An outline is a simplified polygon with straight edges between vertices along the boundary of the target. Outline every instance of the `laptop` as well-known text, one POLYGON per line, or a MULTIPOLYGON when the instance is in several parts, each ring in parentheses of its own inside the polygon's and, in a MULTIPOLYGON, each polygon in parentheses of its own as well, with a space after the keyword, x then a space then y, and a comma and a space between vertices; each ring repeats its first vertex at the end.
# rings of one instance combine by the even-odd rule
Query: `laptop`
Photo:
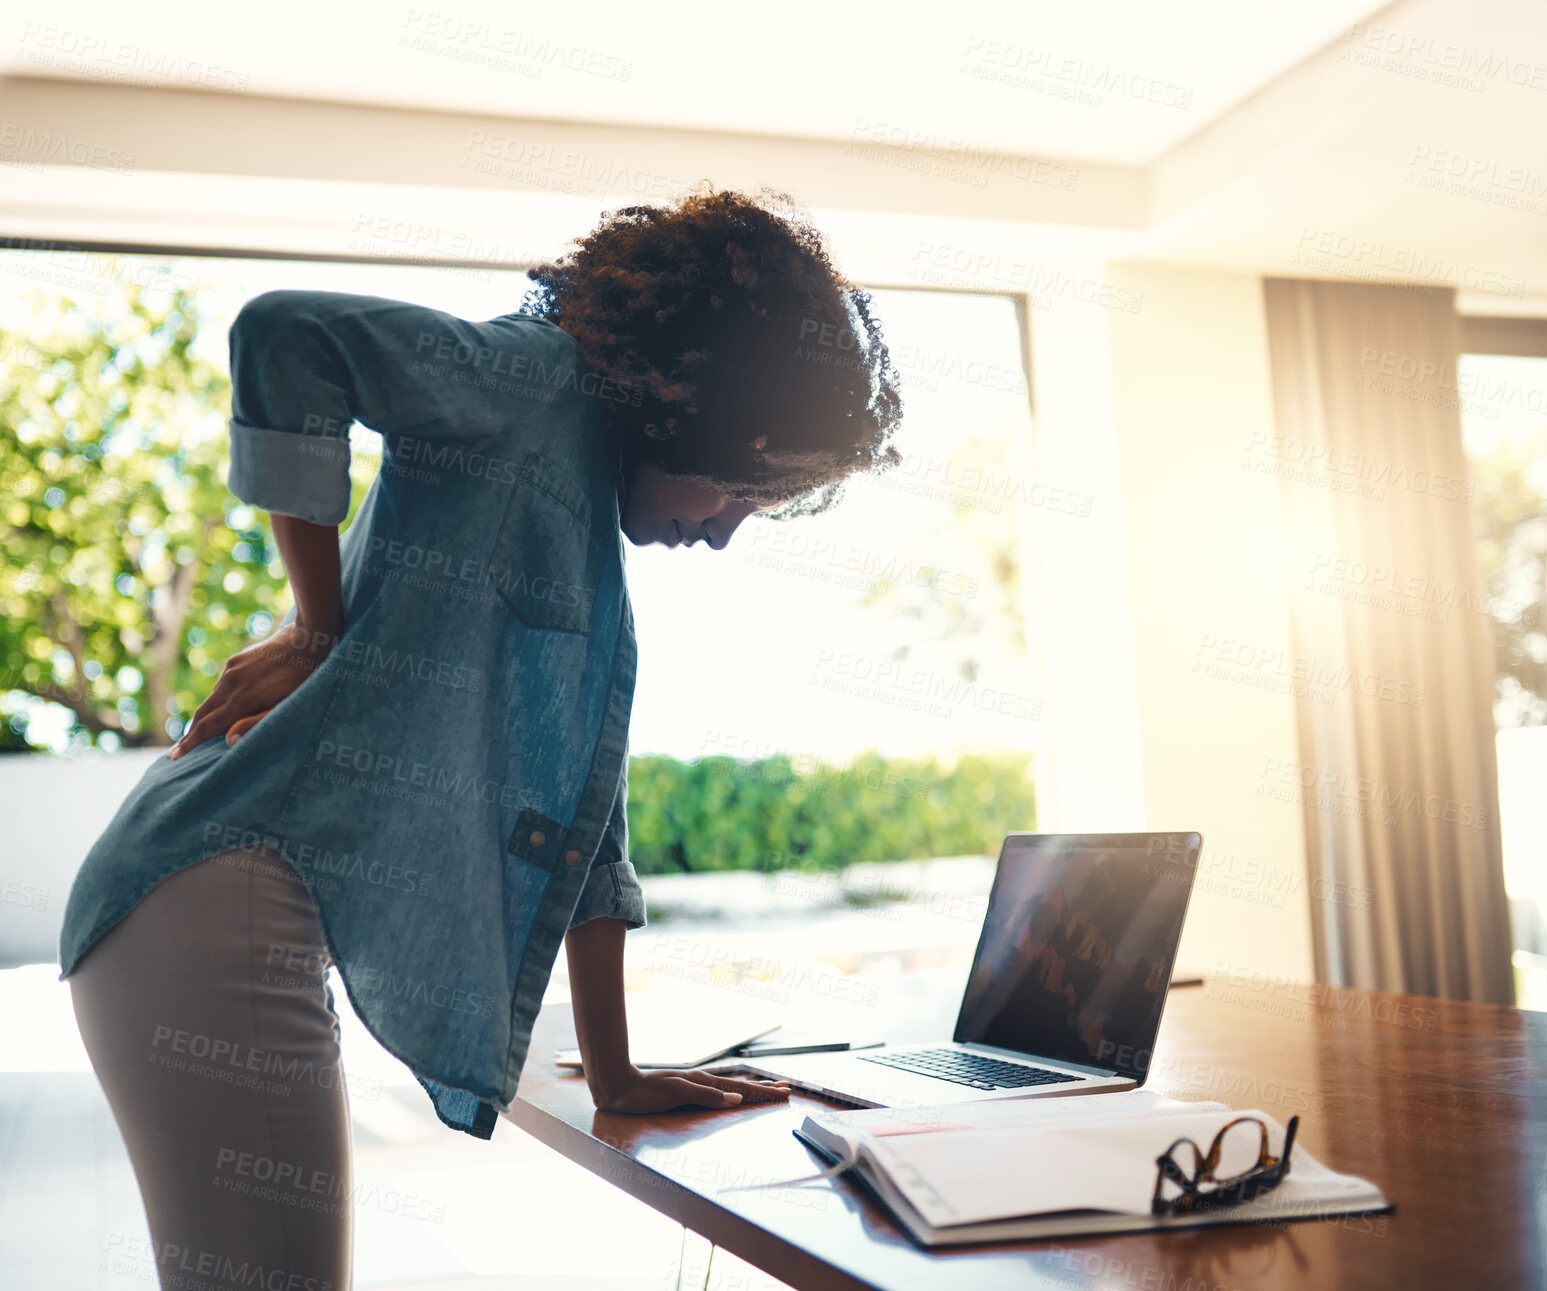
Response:
POLYGON ((888 1045, 867 1052, 781 1056, 735 1064, 739 1070, 790 1081, 791 1086, 860 1106, 895 1106, 1086 1094, 1132 1089, 1143 1084, 1159 1026, 1201 849, 1200 833, 1009 834, 1004 841, 982 928, 951 1039, 932 1044, 888 1045))

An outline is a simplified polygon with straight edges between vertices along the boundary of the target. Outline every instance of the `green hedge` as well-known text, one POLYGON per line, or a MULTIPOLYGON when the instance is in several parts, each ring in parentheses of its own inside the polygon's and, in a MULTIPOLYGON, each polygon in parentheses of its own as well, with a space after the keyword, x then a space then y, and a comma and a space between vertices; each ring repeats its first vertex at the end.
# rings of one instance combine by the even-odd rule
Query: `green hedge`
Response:
POLYGON ((748 762, 728 757, 709 757, 686 763, 664 756, 637 756, 630 759, 628 810, 631 860, 641 874, 801 868, 835 870, 857 861, 884 861, 982 853, 997 856, 1005 832, 1036 829, 1035 806, 1029 759, 1023 755, 964 756, 947 769, 934 758, 890 759, 867 753, 840 767, 782 755, 748 762))

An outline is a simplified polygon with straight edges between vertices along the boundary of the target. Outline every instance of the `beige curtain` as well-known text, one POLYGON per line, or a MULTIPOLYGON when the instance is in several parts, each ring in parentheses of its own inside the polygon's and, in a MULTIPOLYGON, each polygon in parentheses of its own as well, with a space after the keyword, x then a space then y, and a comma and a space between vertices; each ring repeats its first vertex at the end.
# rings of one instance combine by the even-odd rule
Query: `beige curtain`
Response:
POLYGON ((1273 769, 1270 791, 1299 797, 1305 818, 1318 979, 1329 984, 1512 1004, 1511 928, 1503 878, 1492 701, 1494 673, 1487 596, 1481 584, 1456 395, 1457 323, 1450 289, 1267 278, 1265 290, 1277 436, 1254 465, 1280 474, 1292 639, 1297 679, 1298 764, 1273 769))

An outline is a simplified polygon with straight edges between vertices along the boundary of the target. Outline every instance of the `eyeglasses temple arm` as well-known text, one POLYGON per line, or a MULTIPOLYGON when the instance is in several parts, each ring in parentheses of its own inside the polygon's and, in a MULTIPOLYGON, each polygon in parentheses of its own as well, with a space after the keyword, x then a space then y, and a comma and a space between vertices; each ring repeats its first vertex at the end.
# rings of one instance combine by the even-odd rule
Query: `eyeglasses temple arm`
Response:
POLYGON ((1290 1156, 1297 1132, 1300 1117, 1296 1115, 1291 1117, 1287 1127, 1285 1142, 1281 1158, 1281 1169, 1287 1172, 1289 1166, 1290 1156))

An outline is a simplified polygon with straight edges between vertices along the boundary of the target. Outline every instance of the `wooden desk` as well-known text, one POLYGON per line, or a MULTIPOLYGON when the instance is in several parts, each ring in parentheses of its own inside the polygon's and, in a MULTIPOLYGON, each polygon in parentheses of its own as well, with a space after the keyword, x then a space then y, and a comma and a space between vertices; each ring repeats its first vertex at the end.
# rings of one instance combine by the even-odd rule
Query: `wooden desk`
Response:
POLYGON ((785 1106, 636 1117, 595 1112, 582 1077, 557 1073, 550 1054, 574 1040, 568 1005, 544 1009, 511 1119, 528 1133, 716 1244, 804 1291, 861 1288, 907 1291, 1054 1287, 1133 1291, 1215 1291, 1251 1288, 1484 1288, 1495 1291, 1547 1286, 1547 1016, 1494 1006, 1239 980, 1172 992, 1148 1086, 1172 1095, 1259 1107, 1281 1120, 1301 1114, 1300 1143, 1329 1167, 1372 1178, 1398 1207, 1395 1213, 1269 1226, 1224 1226, 1192 1232, 926 1250, 915 1245, 855 1182, 837 1179, 799 1189, 715 1193, 734 1185, 795 1177, 825 1164, 790 1132, 819 1100, 797 1095, 785 1106))

